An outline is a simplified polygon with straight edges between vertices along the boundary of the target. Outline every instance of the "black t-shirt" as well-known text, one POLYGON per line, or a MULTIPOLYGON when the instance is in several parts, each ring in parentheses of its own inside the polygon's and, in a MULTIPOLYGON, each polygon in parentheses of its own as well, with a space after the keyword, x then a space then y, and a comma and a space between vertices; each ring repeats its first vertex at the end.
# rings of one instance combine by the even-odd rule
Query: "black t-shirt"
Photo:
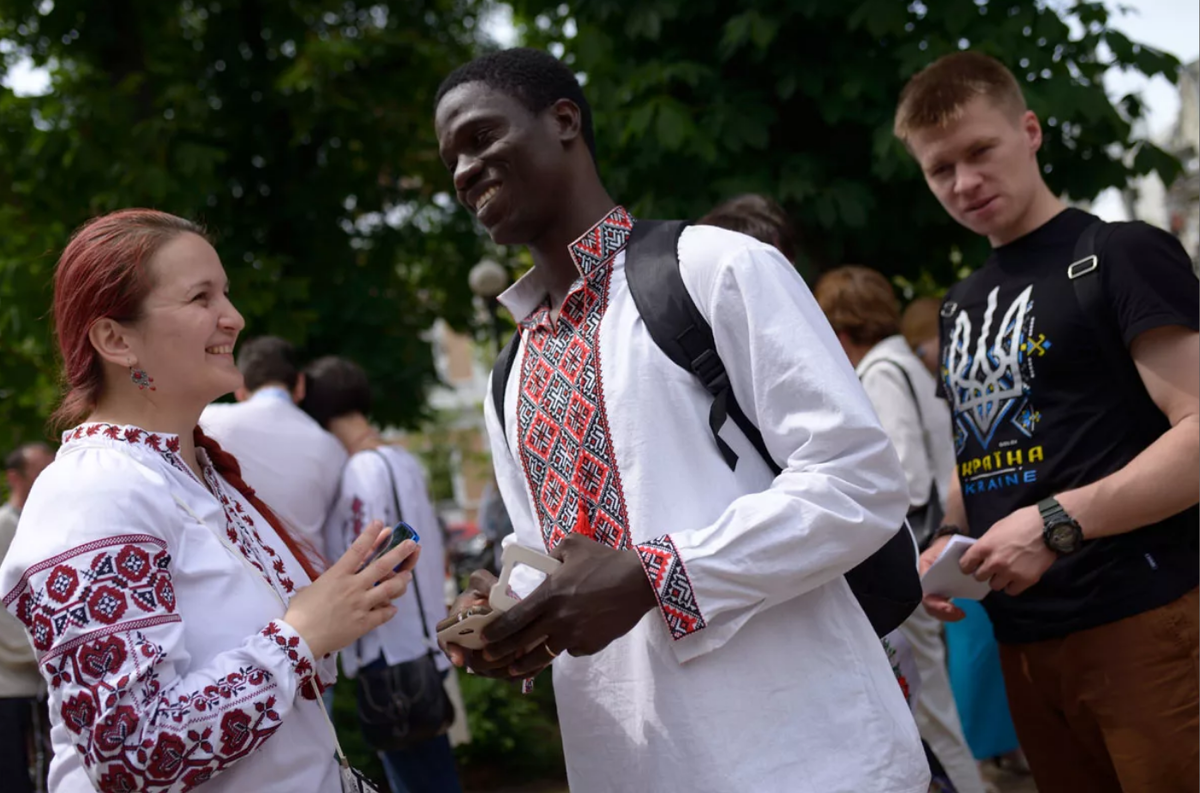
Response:
MULTIPOLYGON (((942 365, 939 394, 952 405, 959 476, 971 532, 976 538, 1008 514, 1055 494, 1092 483, 1120 469, 1170 427, 1146 393, 1134 370, 1115 372, 1081 308, 1067 273, 1080 234, 1095 218, 1084 212, 1069 208, 1030 234, 995 250, 984 267, 948 291, 941 326, 942 365)), ((1017 597, 995 592, 984 599, 999 641, 1013 643, 1052 638, 1122 619, 1171 602, 1198 585, 1200 570, 1197 539, 1200 511, 1193 508, 1160 523, 1125 534, 1087 541, 1080 551, 1057 560, 1038 583, 1017 597)), ((1189 260, 1176 238, 1142 222, 1116 225, 1100 252, 1100 268, 1084 278, 1101 278, 1108 312, 1101 320, 1118 330, 1126 348, 1143 332, 1171 324, 1197 329, 1200 312, 1200 289, 1189 260)))

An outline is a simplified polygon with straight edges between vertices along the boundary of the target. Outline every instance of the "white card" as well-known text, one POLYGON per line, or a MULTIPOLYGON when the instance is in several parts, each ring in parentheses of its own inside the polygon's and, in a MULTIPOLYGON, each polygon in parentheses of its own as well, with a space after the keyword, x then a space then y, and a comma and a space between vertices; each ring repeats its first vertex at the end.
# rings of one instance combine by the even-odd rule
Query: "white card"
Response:
POLYGON ((961 571, 960 560, 965 553, 977 540, 960 535, 953 535, 940 555, 921 579, 923 592, 928 595, 937 595, 975 600, 980 600, 992 591, 987 581, 979 581, 961 571))

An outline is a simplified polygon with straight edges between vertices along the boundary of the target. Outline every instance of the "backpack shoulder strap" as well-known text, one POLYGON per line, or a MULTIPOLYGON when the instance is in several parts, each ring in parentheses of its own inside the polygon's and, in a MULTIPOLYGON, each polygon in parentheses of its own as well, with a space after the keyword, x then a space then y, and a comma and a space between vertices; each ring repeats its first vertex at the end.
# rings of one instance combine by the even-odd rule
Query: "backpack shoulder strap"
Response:
POLYGON ((506 389, 515 357, 520 341, 520 333, 518 329, 499 353, 493 365, 491 387, 493 403, 502 432, 506 432, 505 409, 504 411, 506 389))
POLYGON ((782 470, 767 450, 761 434, 736 402, 726 370, 717 352, 711 328, 688 293, 681 274, 678 256, 678 240, 688 222, 682 221, 636 221, 626 249, 625 272, 631 295, 646 329, 658 347, 677 365, 695 375, 714 399, 709 416, 710 429, 721 454, 731 469, 736 466, 737 454, 718 434, 727 417, 732 418, 775 474, 782 470))

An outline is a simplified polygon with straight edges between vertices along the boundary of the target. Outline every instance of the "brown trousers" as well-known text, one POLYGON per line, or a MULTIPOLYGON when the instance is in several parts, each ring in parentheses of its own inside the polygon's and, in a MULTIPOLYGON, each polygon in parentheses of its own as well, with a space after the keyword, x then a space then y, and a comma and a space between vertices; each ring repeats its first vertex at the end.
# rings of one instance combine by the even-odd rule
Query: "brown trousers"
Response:
POLYGON ((1000 646, 1001 662, 1014 724, 1040 793, 1194 793, 1200 790, 1200 590, 1194 590, 1173 603, 1129 618, 1053 640, 1000 646))

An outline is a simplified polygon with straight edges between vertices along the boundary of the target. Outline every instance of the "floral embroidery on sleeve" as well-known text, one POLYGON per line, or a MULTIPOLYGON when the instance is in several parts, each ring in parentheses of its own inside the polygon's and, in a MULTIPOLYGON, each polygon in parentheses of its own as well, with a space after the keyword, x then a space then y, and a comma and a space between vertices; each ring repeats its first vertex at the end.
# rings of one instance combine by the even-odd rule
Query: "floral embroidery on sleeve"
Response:
POLYGON ((29 629, 44 676, 50 684, 50 706, 61 718, 93 783, 102 791, 182 791, 194 788, 253 752, 279 728, 294 699, 280 686, 280 677, 291 673, 304 687, 314 674, 313 659, 299 636, 286 624, 275 620, 241 646, 216 656, 203 668, 178 677, 169 649, 182 644, 182 619, 177 612, 167 547, 161 539, 146 534, 110 537, 84 544, 30 567, 3 602, 29 629))

